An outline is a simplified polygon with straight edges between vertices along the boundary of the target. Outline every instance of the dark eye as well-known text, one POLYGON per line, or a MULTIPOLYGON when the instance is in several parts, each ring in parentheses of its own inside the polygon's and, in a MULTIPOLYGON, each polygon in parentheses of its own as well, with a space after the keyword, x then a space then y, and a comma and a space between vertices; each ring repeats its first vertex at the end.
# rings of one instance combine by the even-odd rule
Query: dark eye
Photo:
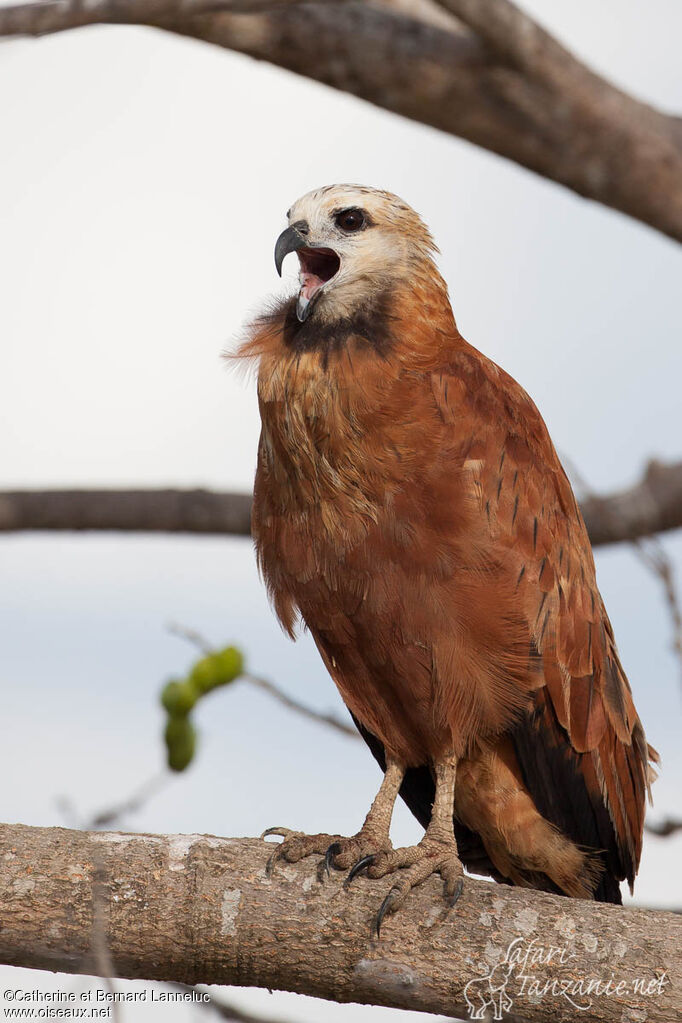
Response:
POLYGON ((366 218, 362 209, 352 208, 339 212, 335 217, 335 222, 338 227, 345 232, 351 233, 359 231, 365 226, 366 218))

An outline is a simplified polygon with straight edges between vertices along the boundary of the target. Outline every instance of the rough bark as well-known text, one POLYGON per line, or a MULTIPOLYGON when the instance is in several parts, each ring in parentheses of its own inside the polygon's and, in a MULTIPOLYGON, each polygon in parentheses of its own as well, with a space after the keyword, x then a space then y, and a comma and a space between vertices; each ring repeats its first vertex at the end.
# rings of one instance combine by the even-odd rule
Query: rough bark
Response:
POLYGON ((359 877, 352 890, 343 890, 341 874, 319 883, 315 860, 279 867, 269 879, 264 868, 271 847, 258 840, 189 836, 134 835, 1 825, 0 829, 1 963, 76 973, 96 972, 93 954, 93 918, 99 918, 116 972, 120 977, 255 986, 294 991, 342 1002, 360 1002, 467 1017, 466 983, 489 973, 516 940, 517 962, 505 989, 515 1014, 538 1023, 567 1023, 579 1016, 597 1023, 682 1020, 682 918, 671 913, 612 907, 469 880, 455 909, 445 907, 440 882, 434 879, 412 892, 404 910, 385 921, 380 943, 370 937, 370 924, 390 880, 372 882, 359 877), (534 999, 526 976, 551 987, 534 999), (609 993, 595 989, 595 980, 624 986, 609 993), (592 980, 591 993, 576 993, 575 984, 592 980), (93 907, 93 890, 100 892, 100 905, 93 907), (581 1013, 573 1003, 591 1007, 581 1013))
POLYGON ((508 158, 585 196, 620 210, 677 239, 682 239, 682 129, 680 121, 626 95, 584 66, 547 33, 505 0, 440 0, 441 8, 458 15, 459 21, 435 18, 423 0, 407 4, 407 12, 368 3, 273 3, 276 9, 263 11, 267 0, 94 0, 86 5, 76 0, 50 0, 46 2, 0 6, 0 35, 35 35, 98 23, 148 23, 267 61, 356 96, 391 111, 461 137, 508 158))
MULTIPOLYGON (((250 535, 251 496, 243 493, 217 492, 200 489, 190 490, 165 489, 161 490, 66 490, 0 491, 0 532, 33 530, 102 531, 118 531, 250 535)), ((629 541, 679 528, 682 524, 682 462, 666 465, 653 461, 648 467, 642 480, 630 488, 607 496, 590 496, 583 501, 581 507, 593 546, 629 541)))

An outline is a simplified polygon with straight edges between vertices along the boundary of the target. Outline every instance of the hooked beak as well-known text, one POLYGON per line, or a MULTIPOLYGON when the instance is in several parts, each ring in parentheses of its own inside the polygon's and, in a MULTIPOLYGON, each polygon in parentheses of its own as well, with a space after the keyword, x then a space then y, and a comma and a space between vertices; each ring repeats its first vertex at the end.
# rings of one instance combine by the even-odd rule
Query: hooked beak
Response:
POLYGON ((276 243, 274 255, 276 269, 280 278, 282 274, 282 266, 285 256, 305 246, 306 241, 302 234, 294 227, 287 227, 280 235, 276 243))
POLYGON ((292 226, 284 230, 278 239, 275 248, 275 263, 277 271, 280 276, 284 259, 291 252, 297 251, 300 265, 299 280, 301 285, 296 306, 296 312, 299 322, 304 322, 309 315, 313 302, 325 286, 336 274, 340 268, 340 258, 333 249, 309 246, 305 237, 296 227, 292 226))

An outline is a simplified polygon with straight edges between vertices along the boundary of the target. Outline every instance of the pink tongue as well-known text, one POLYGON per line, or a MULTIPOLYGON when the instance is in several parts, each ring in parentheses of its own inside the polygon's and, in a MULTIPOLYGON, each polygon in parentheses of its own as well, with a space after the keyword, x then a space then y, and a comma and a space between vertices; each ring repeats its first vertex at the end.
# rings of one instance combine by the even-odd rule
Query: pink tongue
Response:
POLYGON ((301 285, 300 294, 309 301, 314 293, 325 283, 316 275, 309 273, 301 273, 301 285))

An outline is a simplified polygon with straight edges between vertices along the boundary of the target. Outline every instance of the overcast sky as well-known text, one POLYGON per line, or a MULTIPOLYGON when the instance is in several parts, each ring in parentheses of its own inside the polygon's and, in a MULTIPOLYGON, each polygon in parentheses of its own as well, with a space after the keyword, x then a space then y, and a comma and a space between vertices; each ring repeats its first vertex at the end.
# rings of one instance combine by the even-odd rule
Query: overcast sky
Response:
MULTIPOLYGON (((396 191, 423 215, 436 236, 460 329, 470 341, 516 376, 539 404, 558 447, 595 488, 606 491, 636 480, 649 456, 676 460, 682 453, 679 407, 682 370, 679 249, 664 237, 471 146, 246 58, 151 30, 103 27, 0 47, 0 487, 58 485, 196 485, 248 488, 252 481, 258 425, 253 383, 227 371, 219 358, 267 295, 280 292, 271 254, 290 202, 315 185, 354 180, 396 191)), ((126 795, 162 763, 156 695, 164 679, 187 668, 195 653, 165 628, 170 620, 197 627, 216 643, 239 642, 253 667, 316 707, 344 709, 309 640, 293 645, 280 633, 257 577, 249 541, 196 538, 8 536, 0 540, 0 674, 8 732, 0 746, 3 774, 13 782, 3 793, 0 818, 38 824, 63 824, 55 798, 66 793, 84 814, 126 795)), ((350 833, 358 829, 378 782, 378 771, 363 746, 293 717, 241 684, 200 708, 201 746, 196 766, 126 822, 133 829, 255 835, 271 823, 350 833)), ((656 816, 680 812, 680 679, 658 586, 627 549, 598 553, 599 580, 649 738, 664 756, 664 769, 656 789, 656 816)), ((679 45, 682 16, 678 1, 557 0, 550 6, 534 0, 550 27, 599 69, 636 94, 667 109, 679 108, 679 45)), ((681 840, 647 840, 636 898, 642 903, 682 905, 681 840)), ((240 1003, 294 1019, 373 1020, 409 1018, 386 1010, 332 1007, 291 996, 230 992, 240 1003)), ((418 838, 417 826, 401 807, 394 834, 399 843, 418 838)), ((33 973, 26 986, 80 983, 33 973)), ((664 541, 680 569, 682 541, 674 536, 664 541)), ((123 1012, 124 1023, 152 1018, 147 1008, 123 1012)), ((190 1009, 164 1010, 168 1019, 193 1020, 190 1009)))

